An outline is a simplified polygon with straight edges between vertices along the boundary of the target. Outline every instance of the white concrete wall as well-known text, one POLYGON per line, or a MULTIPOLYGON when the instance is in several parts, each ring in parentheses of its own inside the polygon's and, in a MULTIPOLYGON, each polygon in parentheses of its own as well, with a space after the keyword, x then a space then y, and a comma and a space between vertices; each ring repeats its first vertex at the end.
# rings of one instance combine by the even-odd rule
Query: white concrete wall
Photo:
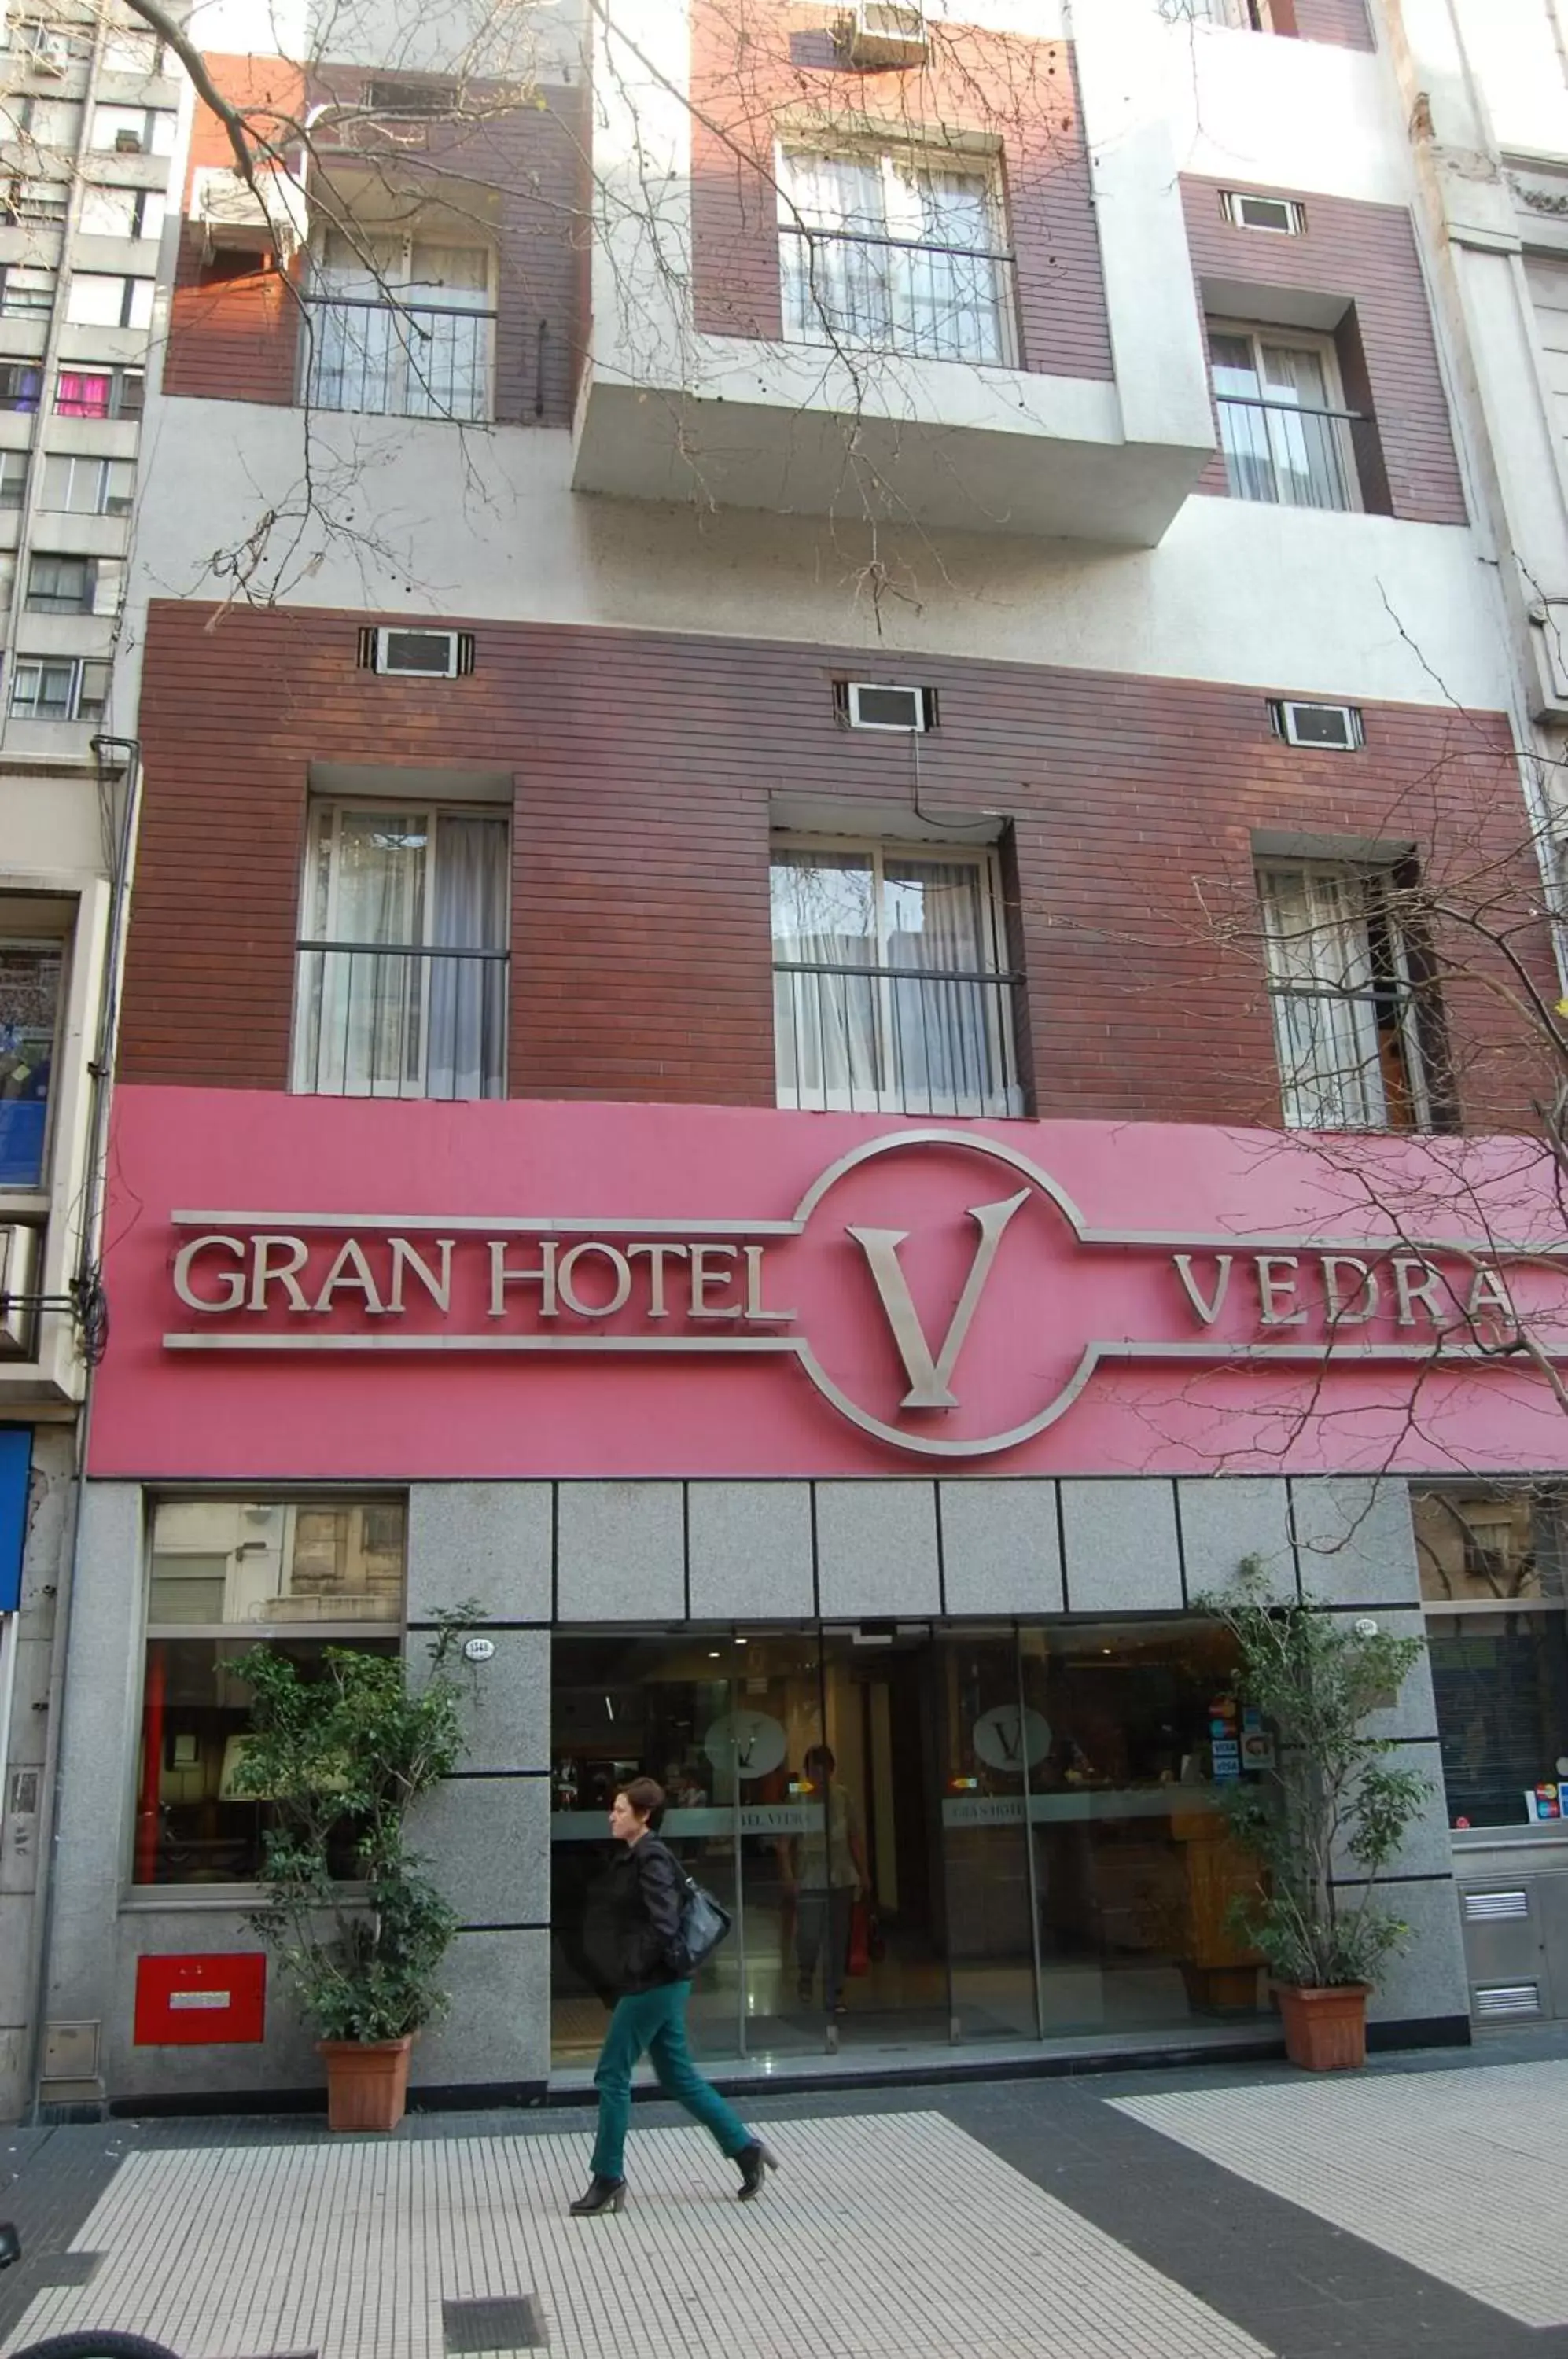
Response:
MULTIPOLYGON (((296 552, 286 603, 898 647, 1179 678, 1210 678, 1342 697, 1440 702, 1432 674, 1464 705, 1507 704, 1506 658, 1488 580, 1469 531, 1364 516, 1295 512, 1201 496, 1191 499, 1159 549, 1087 558, 1070 548, 988 536, 879 536, 877 552, 909 596, 872 603, 862 571, 873 549, 851 518, 824 532, 807 521, 583 497, 569 491, 569 437, 521 429, 461 429, 441 423, 317 419, 315 439, 355 473, 362 507, 400 562, 378 563, 361 543, 319 531, 296 552)), ((137 589, 139 598, 223 594, 204 568, 212 549, 254 523, 258 491, 299 483, 302 419, 281 408, 167 401, 147 433, 148 470, 137 589)))

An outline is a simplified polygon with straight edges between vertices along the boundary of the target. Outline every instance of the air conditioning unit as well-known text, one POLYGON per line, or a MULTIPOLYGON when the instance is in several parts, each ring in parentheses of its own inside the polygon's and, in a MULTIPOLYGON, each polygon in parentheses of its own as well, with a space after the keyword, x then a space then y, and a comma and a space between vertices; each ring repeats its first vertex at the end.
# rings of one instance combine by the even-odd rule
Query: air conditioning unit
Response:
POLYGON ((0 1355, 31 1357, 36 1322, 36 1305, 30 1299, 37 1290, 40 1232, 29 1226, 0 1225, 0 1355))
POLYGON ((1307 230, 1305 208, 1298 200, 1260 195, 1243 191, 1226 190, 1222 192, 1222 208, 1227 220, 1235 226, 1284 235, 1303 235, 1307 230))
POLYGON ((931 55, 931 39, 924 10, 920 5, 896 5, 896 0, 858 0, 844 27, 844 45, 851 63, 856 66, 909 68, 926 64, 931 55))
POLYGON ((922 687, 849 681, 840 686, 840 708, 843 718, 850 728, 922 734, 936 725, 936 691, 922 687))
POLYGON ((308 233, 306 193, 297 181, 273 168, 257 168, 256 188, 244 181, 233 167, 196 167, 191 175, 190 218, 201 225, 209 249, 267 254, 277 246, 289 255, 304 245, 308 233))
POLYGON ((387 676, 429 679, 450 679, 472 673, 474 660, 474 635, 467 632, 397 626, 369 627, 360 632, 360 666, 387 676))
POLYGON ((1276 732, 1290 745, 1333 750, 1357 750, 1366 741, 1360 709, 1352 706, 1284 700, 1271 706, 1271 715, 1276 732))
POLYGON ((67 41, 59 34, 40 33, 35 36, 27 51, 27 65, 31 72, 57 77, 65 75, 70 63, 70 50, 67 41))
POLYGON ((114 152, 121 154, 139 154, 143 152, 143 136, 136 130, 123 128, 114 133, 114 152))

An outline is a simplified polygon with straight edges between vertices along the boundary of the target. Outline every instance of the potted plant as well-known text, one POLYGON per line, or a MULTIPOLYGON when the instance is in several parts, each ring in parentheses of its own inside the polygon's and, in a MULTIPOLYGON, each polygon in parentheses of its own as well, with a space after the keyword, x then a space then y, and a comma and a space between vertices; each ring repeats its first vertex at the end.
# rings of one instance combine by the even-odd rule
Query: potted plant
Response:
POLYGON ((1405 1944, 1410 1929, 1377 1899, 1377 1878, 1392 1860, 1430 1790, 1425 1777, 1396 1763, 1396 1741, 1368 1734, 1367 1721, 1394 1697, 1424 1649, 1421 1638, 1392 1636, 1367 1620, 1348 1624, 1313 1601, 1271 1599, 1259 1560, 1248 1558, 1230 1591, 1198 1600, 1233 1636, 1237 1648, 1236 1700, 1256 1710, 1272 1736, 1271 1755, 1258 1770, 1221 1788, 1230 1825, 1266 1872, 1258 1897, 1237 1898, 1234 1917, 1271 1970, 1291 2062, 1314 2070, 1354 2068, 1366 2060, 1366 2002, 1386 1960, 1405 1944), (1336 1872, 1361 1879, 1352 1886, 1334 1882, 1336 1872))
POLYGON ((254 1692, 254 1727, 234 1773, 234 1790, 270 1803, 277 1821, 266 1835, 263 1875, 267 1902, 249 1919, 321 2035, 316 2045, 326 2064, 332 2128, 389 2131, 403 2117, 411 2041, 447 2007, 438 1973, 458 1922, 405 1841, 408 1808, 450 1773, 463 1755, 461 1638, 472 1617, 466 1613, 444 1617, 431 1647, 429 1675, 411 1687, 403 1660, 332 1646, 325 1649, 319 1675, 303 1679, 290 1658, 268 1647, 255 1647, 237 1667, 254 1692))

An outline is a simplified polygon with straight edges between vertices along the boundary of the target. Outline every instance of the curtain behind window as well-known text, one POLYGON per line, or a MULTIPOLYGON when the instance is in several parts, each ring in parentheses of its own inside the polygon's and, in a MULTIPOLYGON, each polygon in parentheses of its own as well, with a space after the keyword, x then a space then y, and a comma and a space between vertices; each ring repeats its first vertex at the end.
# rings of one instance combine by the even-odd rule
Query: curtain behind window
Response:
POLYGON ((1266 948, 1287 1120, 1293 1127, 1380 1128, 1388 1119, 1374 994, 1375 979, 1361 879, 1355 876, 1277 869, 1260 877, 1266 948))
MULTIPOLYGON (((498 1098, 504 1093, 507 1004, 507 968, 500 958, 437 958, 430 962, 428 1062, 425 1095, 442 1098, 498 1098)), ((452 817, 441 821, 435 869, 432 940, 439 948, 464 951, 505 951, 507 938, 506 822, 500 818, 452 817)))

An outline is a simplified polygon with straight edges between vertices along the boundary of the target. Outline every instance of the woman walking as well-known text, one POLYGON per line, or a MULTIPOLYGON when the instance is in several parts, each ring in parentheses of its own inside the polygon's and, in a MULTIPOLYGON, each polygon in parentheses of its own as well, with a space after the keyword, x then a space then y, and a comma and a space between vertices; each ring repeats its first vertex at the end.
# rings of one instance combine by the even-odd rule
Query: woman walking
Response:
POLYGON ((615 1793, 609 1821, 611 1834, 626 1847, 611 1873, 603 1946, 607 1974, 617 1995, 594 2078, 600 2103, 590 2186, 570 2210, 580 2216, 621 2209, 625 2200, 624 2153, 635 2064, 646 2049, 662 2090, 710 2131, 724 2155, 741 2169, 740 2201, 751 2201, 761 2190, 766 2171, 778 2168, 774 2158, 694 2067, 687 2045, 685 2016, 692 1973, 680 1937, 684 1875, 652 1827, 664 1810, 665 1793, 656 1780, 639 1776, 615 1793))

